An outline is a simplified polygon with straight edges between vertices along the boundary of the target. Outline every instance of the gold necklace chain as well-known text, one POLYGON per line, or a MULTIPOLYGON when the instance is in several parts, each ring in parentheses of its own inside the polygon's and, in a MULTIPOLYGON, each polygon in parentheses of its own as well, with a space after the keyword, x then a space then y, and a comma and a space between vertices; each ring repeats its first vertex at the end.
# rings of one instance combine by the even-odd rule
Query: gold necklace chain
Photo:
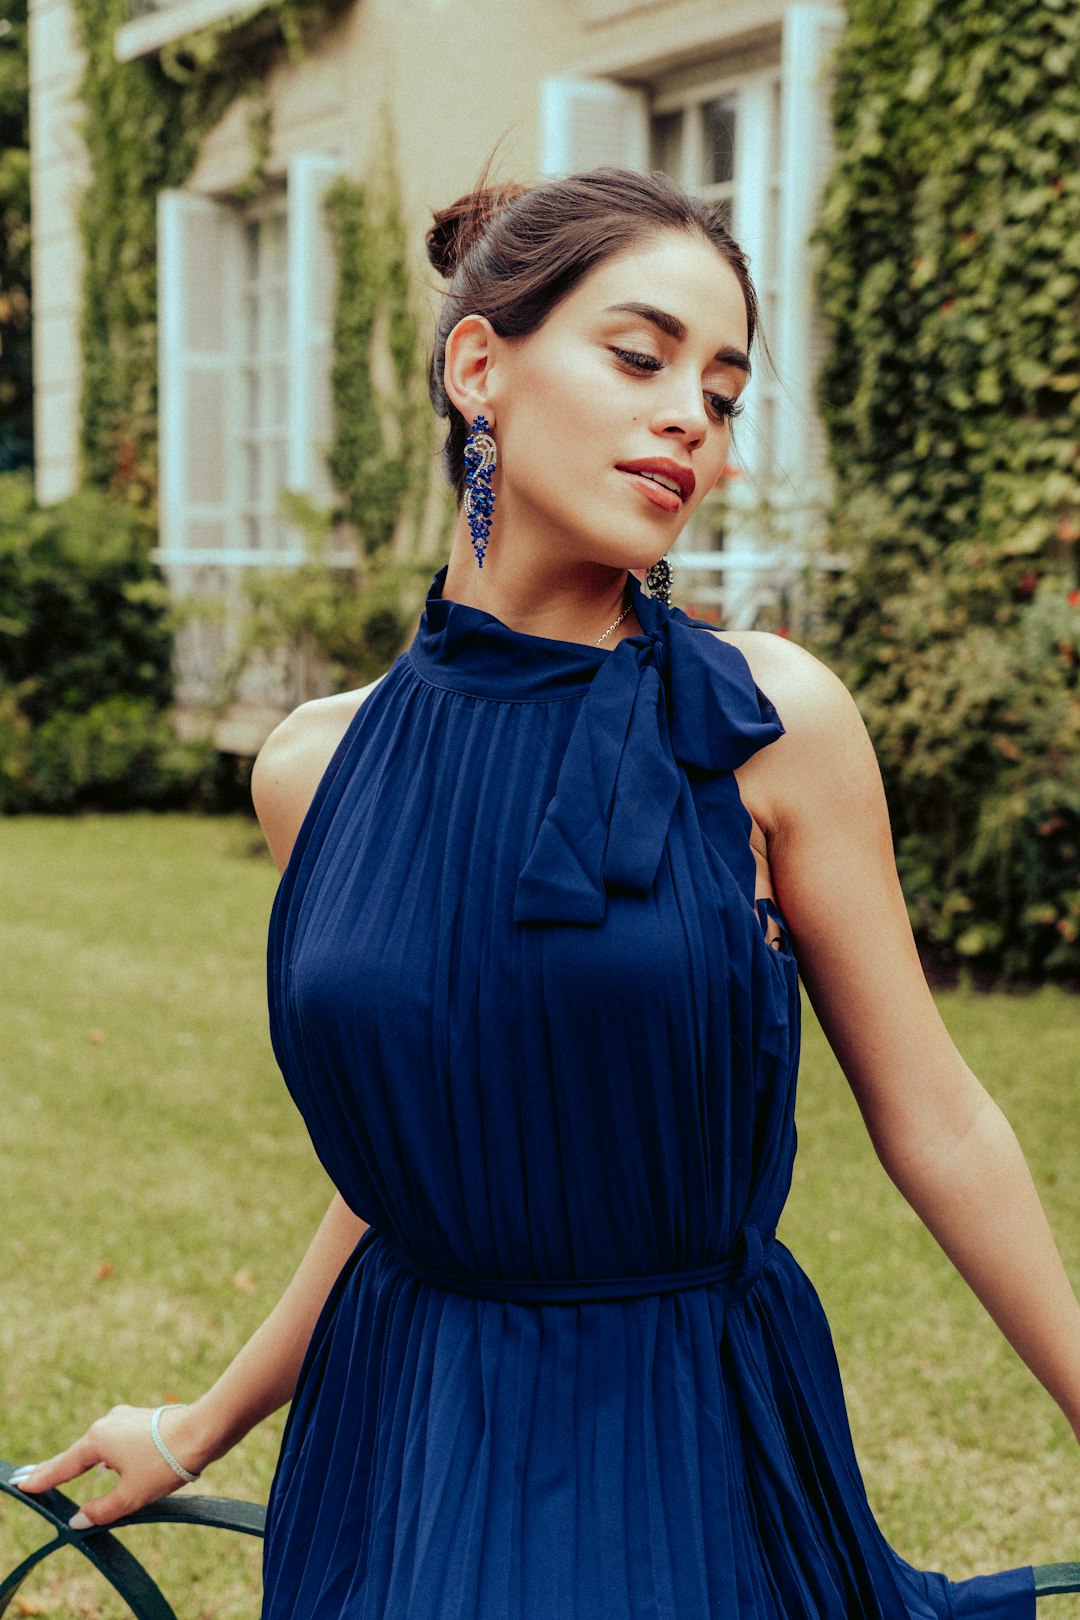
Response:
POLYGON ((594 643, 598 647, 614 629, 625 619, 632 609, 633 604, 631 600, 622 613, 594 643))

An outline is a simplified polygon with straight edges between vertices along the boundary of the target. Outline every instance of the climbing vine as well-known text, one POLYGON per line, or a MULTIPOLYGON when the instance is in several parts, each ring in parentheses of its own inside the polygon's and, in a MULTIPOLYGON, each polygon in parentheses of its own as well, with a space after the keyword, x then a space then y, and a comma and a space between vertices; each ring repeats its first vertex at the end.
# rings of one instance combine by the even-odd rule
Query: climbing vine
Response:
POLYGON ((33 439, 31 325, 31 210, 28 35, 27 0, 8 0, 0 20, 0 472, 32 463, 33 439))
POLYGON ((156 211, 158 192, 181 185, 195 164, 201 141, 239 95, 252 97, 253 179, 258 180, 270 147, 264 84, 272 64, 286 54, 297 56, 332 14, 335 0, 277 0, 171 43, 160 55, 119 64, 112 48, 117 29, 129 19, 127 0, 75 0, 76 27, 87 58, 81 93, 85 108, 84 133, 92 175, 80 210, 83 251, 81 448, 83 481, 151 511, 155 503, 157 442, 156 211))
POLYGON ((830 342, 820 390, 836 479, 835 546, 851 560, 832 593, 828 654, 857 695, 882 762, 904 885, 917 936, 946 960, 1016 977, 1080 975, 1080 242, 1080 9, 1059 0, 850 0, 834 95, 838 156, 822 215, 820 288, 830 342))
POLYGON ((365 552, 370 556, 390 545, 399 522, 417 523, 429 480, 431 439, 419 326, 411 282, 399 187, 387 131, 379 165, 364 182, 342 179, 332 189, 326 201, 338 256, 338 288, 334 327, 332 382, 335 428, 328 466, 344 501, 342 515, 353 527, 365 552))
MULTIPOLYGON (((424 544, 423 522, 435 479, 442 490, 433 420, 424 391, 425 366, 391 134, 386 119, 377 162, 362 181, 342 179, 329 190, 325 204, 336 248, 337 272, 331 381, 334 433, 327 461, 341 500, 337 510, 321 514, 295 495, 283 498, 283 516, 305 539, 306 561, 292 570, 252 570, 245 581, 246 610, 218 701, 228 705, 258 661, 274 668, 283 705, 289 708, 324 691, 362 684, 383 672, 400 649, 422 607, 424 590, 433 569, 424 544), (350 541, 352 556, 344 563, 332 551, 350 541)), ((435 494, 435 525, 440 539, 451 517, 448 491, 440 504, 435 494)))

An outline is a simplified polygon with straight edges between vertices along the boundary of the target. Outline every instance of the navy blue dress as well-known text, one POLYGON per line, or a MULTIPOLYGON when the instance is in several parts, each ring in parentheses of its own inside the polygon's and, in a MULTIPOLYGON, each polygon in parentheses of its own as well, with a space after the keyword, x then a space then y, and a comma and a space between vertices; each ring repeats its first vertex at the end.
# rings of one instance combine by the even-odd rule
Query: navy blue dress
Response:
POLYGON ((274 1051, 319 1156, 348 1206, 370 1225, 330 1293, 304 1359, 271 1491, 264 1562, 264 1620, 829 1620, 847 1616, 1032 1620, 1031 1568, 956 1583, 909 1567, 886 1544, 869 1508, 851 1442, 829 1328, 812 1285, 774 1231, 791 1182, 801 1014, 797 964, 780 910, 755 896, 755 861, 733 770, 784 730, 739 650, 629 580, 642 632, 606 649, 515 632, 492 615, 442 597, 446 568, 435 574, 415 639, 359 708, 316 791, 274 902, 269 939, 269 1004, 274 1051))

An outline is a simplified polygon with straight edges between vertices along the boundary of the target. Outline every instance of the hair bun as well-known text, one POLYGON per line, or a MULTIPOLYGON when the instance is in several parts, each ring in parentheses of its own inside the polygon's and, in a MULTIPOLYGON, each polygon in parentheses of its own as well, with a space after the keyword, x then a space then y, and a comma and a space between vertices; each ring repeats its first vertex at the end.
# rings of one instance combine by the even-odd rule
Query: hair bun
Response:
POLYGON ((434 212, 432 225, 426 235, 427 256, 433 267, 446 279, 450 279, 467 252, 484 233, 493 219, 519 197, 525 195, 530 188, 515 182, 493 186, 480 185, 445 208, 434 212))

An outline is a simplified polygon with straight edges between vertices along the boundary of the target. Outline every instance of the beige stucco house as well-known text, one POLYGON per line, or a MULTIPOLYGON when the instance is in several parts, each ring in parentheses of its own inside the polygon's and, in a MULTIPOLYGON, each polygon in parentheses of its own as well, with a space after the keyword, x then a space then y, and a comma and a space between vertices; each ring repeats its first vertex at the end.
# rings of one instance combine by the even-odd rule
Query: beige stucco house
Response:
MULTIPOLYGON (((159 199, 159 332, 161 560, 175 577, 204 563, 229 571, 297 555, 279 516, 278 493, 285 486, 324 502, 330 497, 322 451, 330 435, 329 360, 334 272, 321 198, 334 175, 365 173, 381 137, 383 107, 393 109, 400 176, 420 269, 428 212, 466 189, 497 142, 499 175, 527 180, 611 162, 664 168, 692 188, 729 204, 735 233, 751 255, 776 375, 759 366, 748 394, 737 450, 746 489, 784 491, 798 507, 823 467, 822 443, 811 400, 816 346, 808 238, 829 156, 828 61, 843 15, 821 0, 351 0, 305 60, 276 67, 268 87, 274 130, 265 194, 255 203, 238 201, 251 167, 250 119, 239 102, 209 135, 185 188, 159 199)), ((70 494, 77 478, 81 258, 75 215, 88 171, 78 132, 76 97, 81 67, 68 0, 31 0, 31 34, 37 485, 44 503, 70 494)), ((251 0, 160 0, 119 29, 113 46, 121 62, 159 51, 170 41, 251 6, 251 0)), ((752 620, 756 572, 752 540, 723 557, 700 527, 680 547, 722 591, 729 622, 752 620)))

